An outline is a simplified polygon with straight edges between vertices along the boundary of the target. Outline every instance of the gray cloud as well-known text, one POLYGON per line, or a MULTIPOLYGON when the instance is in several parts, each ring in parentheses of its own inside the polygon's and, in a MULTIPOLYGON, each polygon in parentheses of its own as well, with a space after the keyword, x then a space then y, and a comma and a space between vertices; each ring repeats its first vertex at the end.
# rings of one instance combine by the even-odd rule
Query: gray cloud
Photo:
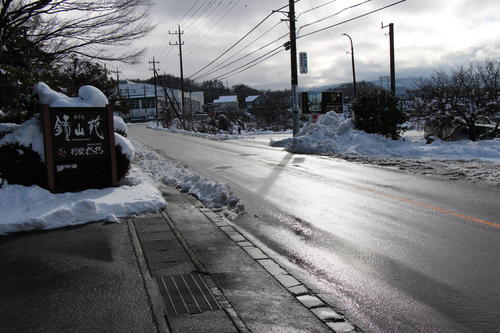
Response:
MULTIPOLYGON (((466 63, 487 57, 500 58, 500 18, 492 13, 500 13, 500 3, 496 0, 475 1, 471 0, 438 1, 433 0, 409 0, 399 5, 363 18, 302 39, 297 40, 299 51, 307 51, 310 63, 310 74, 300 76, 300 85, 313 86, 346 82, 351 80, 350 57, 346 52, 349 48, 349 40, 340 34, 347 32, 354 39, 357 73, 360 80, 375 80, 382 75, 389 75, 387 30, 380 30, 380 23, 394 22, 396 29, 396 59, 398 76, 420 76, 429 74, 434 68, 455 63, 466 63)), ((200 0, 195 8, 205 2, 204 8, 193 17, 189 15, 181 21, 184 32, 184 60, 186 77, 207 64, 241 37, 274 9, 286 4, 287 0, 270 0, 264 1, 236 0, 200 0), (236 4, 233 11, 216 25, 216 20, 222 16, 221 9, 228 5, 236 4), (213 12, 206 7, 212 1, 212 9, 219 5, 213 12)), ((181 18, 196 0, 182 1, 165 1, 157 0, 152 16, 158 23, 158 27, 147 39, 137 42, 139 46, 147 46, 148 50, 143 64, 133 67, 125 67, 121 69, 129 78, 150 76, 146 62, 154 56, 160 61, 162 70, 175 75, 179 74, 177 49, 167 45, 169 41, 176 41, 176 36, 168 36, 168 30, 174 31, 181 18)), ((283 53, 245 72, 228 78, 229 84, 243 83, 262 88, 284 88, 290 85, 289 53, 283 53)), ((322 23, 317 23, 300 31, 305 33, 334 24, 394 2, 389 0, 374 0, 369 3, 343 13, 322 23)), ((298 17, 297 25, 301 26, 332 14, 347 6, 363 1, 339 0, 330 5, 298 17)), ((244 55, 287 32, 286 22, 279 26, 239 55, 244 55)), ((285 17, 277 13, 230 53, 238 50, 285 17)), ((324 4, 327 0, 301 0, 297 5, 297 13, 301 13, 316 5, 324 4)), ((229 68, 202 78, 211 79, 232 69, 229 68)), ((250 60, 270 49, 266 49, 244 60, 250 60)))

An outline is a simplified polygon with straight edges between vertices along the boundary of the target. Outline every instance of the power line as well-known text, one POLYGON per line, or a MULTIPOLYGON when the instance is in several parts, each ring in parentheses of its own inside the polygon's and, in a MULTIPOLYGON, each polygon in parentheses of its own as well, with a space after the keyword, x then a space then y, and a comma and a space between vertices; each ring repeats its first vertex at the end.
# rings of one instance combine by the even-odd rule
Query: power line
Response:
MULTIPOLYGON (((252 61, 233 70, 224 74, 218 76, 213 79, 225 79, 232 76, 240 73, 256 66, 281 52, 286 49, 281 49, 280 50, 281 46, 277 48, 252 61)), ((311 32, 297 37, 297 39, 303 38, 337 26, 350 22, 383 10, 394 6, 408 0, 401 0, 388 5, 357 16, 343 21, 311 32)))
MULTIPOLYGON (((215 29, 222 20, 242 1, 238 0, 233 2, 232 6, 221 16, 209 30, 207 30, 194 41, 188 49, 187 51, 193 50, 192 49, 196 46, 197 46, 204 36, 205 36, 215 29)), ((229 6, 231 3, 230 1, 229 6)))
POLYGON ((188 14, 196 5, 198 3, 199 3, 200 0, 196 0, 193 4, 188 10, 181 18, 179 21, 179 25, 182 21, 188 14))
POLYGON ((273 53, 256 63, 235 73, 226 76, 215 78, 215 79, 219 80, 223 80, 233 76, 239 74, 252 68, 264 62, 278 54, 286 50, 284 49, 280 49, 273 53))
MULTIPOLYGON (((182 17, 179 21, 178 24, 180 25, 182 21, 188 14, 201 0, 196 0, 194 3, 182 17)), ((158 50, 158 55, 161 55, 165 48, 168 43, 167 42, 168 37, 166 37, 158 50)), ((203 4, 207 2, 209 0, 204 0, 204 1, 200 7, 200 9, 203 5, 203 4)), ((197 11, 196 12, 192 14, 188 20, 194 15, 197 11)), ((169 49, 168 49, 169 51, 171 50, 169 49)))
MULTIPOLYGON (((196 75, 204 70, 210 66, 225 55, 254 31, 261 25, 270 17, 278 11, 288 7, 288 5, 285 5, 274 11, 273 11, 269 14, 247 33, 236 42, 220 55, 213 60, 205 66, 199 70, 188 77, 189 78, 190 78, 196 75)), ((297 2, 301 0, 299 0, 294 1, 297 2)))
MULTIPOLYGON (((319 18, 315 10, 324 6, 328 4, 330 4, 338 0, 333 0, 328 2, 324 4, 313 8, 313 7, 310 0, 308 0, 309 5, 310 3, 311 9, 306 11, 299 15, 299 16, 308 12, 313 11, 314 16, 318 19, 320 19, 319 18)), ((332 40, 336 43, 338 47, 345 51, 347 54, 348 52, 337 40, 328 29, 327 31, 326 31, 332 40)))
MULTIPOLYGON (((336 0, 332 0, 327 2, 310 9, 305 11, 301 13, 297 16, 297 19, 301 16, 307 13, 323 7, 328 5, 332 3, 338 1, 336 0)), ((310 1, 309 2, 311 5, 310 1)), ((312 8, 312 5, 311 6, 312 8)))
POLYGON ((221 77, 225 77, 227 75, 237 71, 247 66, 252 64, 261 59, 275 52, 284 46, 282 45, 279 46, 261 56, 237 68, 218 76, 215 78, 213 79, 217 79, 221 77))
POLYGON ((335 13, 331 15, 327 16, 323 18, 299 27, 299 31, 302 29, 317 23, 321 22, 338 15, 342 13, 347 10, 357 7, 372 1, 373 0, 365 0, 365 1, 346 7, 335 13))
POLYGON ((343 21, 323 28, 313 31, 303 35, 297 37, 297 39, 303 38, 334 27, 350 22, 369 15, 383 10, 401 3, 406 1, 408 0, 401 0, 385 6, 371 11, 355 17, 343 21))
POLYGON ((208 17, 213 14, 214 11, 221 5, 224 0, 221 0, 217 2, 217 0, 213 0, 209 2, 207 6, 204 10, 205 13, 208 13, 206 17, 204 16, 200 16, 195 20, 191 21, 186 27, 186 30, 190 28, 194 25, 199 25, 201 21, 202 22, 208 17), (215 7, 213 5, 217 4, 215 7))
POLYGON ((235 63, 244 59, 264 49, 282 39, 289 35, 287 32, 286 34, 285 34, 270 42, 251 52, 229 63, 226 62, 228 61, 241 52, 243 49, 229 58, 224 61, 224 62, 220 64, 210 71, 204 74, 198 76, 193 80, 197 80, 204 77, 228 67, 235 63))

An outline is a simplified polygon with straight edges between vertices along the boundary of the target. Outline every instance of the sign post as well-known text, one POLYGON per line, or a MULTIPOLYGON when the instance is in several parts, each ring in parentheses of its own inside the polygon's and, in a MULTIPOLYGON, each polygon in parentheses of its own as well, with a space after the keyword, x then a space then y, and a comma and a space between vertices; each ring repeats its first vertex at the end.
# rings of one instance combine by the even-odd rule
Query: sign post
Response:
POLYGON ((307 74, 308 72, 308 62, 307 53, 305 52, 300 52, 299 55, 299 62, 300 74, 307 74))
POLYGON ((113 115, 110 107, 98 108, 83 108, 79 107, 59 108, 51 108, 47 105, 42 105, 42 118, 44 133, 45 154, 47 169, 47 183, 49 190, 53 192, 79 190, 87 188, 99 188, 111 186, 117 186, 118 181, 113 122, 113 115))

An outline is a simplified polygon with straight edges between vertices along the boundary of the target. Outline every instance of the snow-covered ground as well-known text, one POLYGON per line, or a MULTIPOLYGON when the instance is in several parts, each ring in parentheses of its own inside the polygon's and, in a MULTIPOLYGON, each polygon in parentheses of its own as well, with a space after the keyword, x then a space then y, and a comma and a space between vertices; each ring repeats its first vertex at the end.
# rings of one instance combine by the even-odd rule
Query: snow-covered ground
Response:
POLYGON ((0 189, 0 235, 21 231, 40 230, 45 230, 82 224, 94 221, 101 221, 116 222, 125 217, 161 210, 166 204, 161 194, 151 180, 138 167, 133 167, 128 175, 123 181, 121 186, 116 188, 94 189, 73 193, 54 194, 38 186, 27 186, 5 184, 0 189))
POLYGON ((137 141, 132 141, 136 151, 136 156, 135 163, 145 172, 159 183, 169 186, 175 187, 186 193, 193 195, 207 206, 215 210, 223 210, 226 215, 230 215, 243 209, 238 197, 232 191, 229 185, 218 183, 207 178, 196 174, 192 171, 181 165, 165 158, 156 152, 149 149, 137 141))
POLYGON ((134 142, 135 150, 135 156, 131 170, 125 179, 121 182, 121 186, 116 188, 96 189, 73 193, 54 194, 37 186, 25 186, 4 184, 0 189, 0 235, 22 231, 45 230, 82 224, 95 221, 117 222, 122 218, 144 214, 162 209, 167 204, 157 186, 162 184, 176 187, 182 191, 194 195, 207 206, 224 212, 226 216, 232 216, 243 209, 238 197, 234 195, 228 185, 218 183, 198 175, 186 168, 164 158, 155 152, 149 150, 138 142, 134 142))
POLYGON ((418 173, 440 175, 455 179, 462 179, 474 182, 492 184, 500 186, 500 139, 473 142, 469 141, 447 142, 437 140, 430 144, 426 144, 421 132, 410 131, 405 134, 404 139, 395 141, 380 135, 370 134, 354 129, 352 122, 334 113, 330 113, 320 118, 318 123, 305 126, 296 137, 270 142, 270 146, 282 147, 294 153, 313 154, 334 156, 358 162, 393 167, 418 173))
MULTIPOLYGON (((116 144, 120 146, 122 151, 132 162, 132 167, 128 174, 121 182, 120 186, 115 188, 94 189, 73 193, 54 194, 38 186, 25 186, 3 183, 0 187, 0 235, 23 231, 46 230, 98 221, 118 222, 120 218, 144 214, 162 209, 167 204, 158 188, 160 184, 175 186, 181 190, 195 196, 208 206, 222 210, 229 214, 243 209, 237 197, 233 195, 228 185, 220 184, 199 176, 185 168, 167 160, 137 143, 135 148, 129 140, 115 133, 116 144)), ((35 89, 42 101, 53 106, 79 107, 102 106, 107 105, 107 98, 97 89, 88 85, 80 88, 79 97, 70 98, 61 93, 53 91, 45 83, 39 83, 35 89)), ((34 117, 22 125, 2 124, 0 129, 9 133, 0 139, 0 145, 13 143, 32 148, 44 161, 43 137, 39 118, 34 117)), ((127 133, 126 125, 120 117, 114 117, 114 126, 123 133, 127 133)))
POLYGON ((251 139, 258 135, 273 134, 277 134, 292 133, 292 130, 282 132, 266 131, 248 131, 242 130, 239 135, 224 133, 212 134, 199 132, 189 131, 172 127, 166 128, 161 126, 161 124, 157 126, 156 122, 149 122, 146 126, 151 129, 165 131, 187 135, 195 136, 215 140, 223 140, 246 139, 251 139))

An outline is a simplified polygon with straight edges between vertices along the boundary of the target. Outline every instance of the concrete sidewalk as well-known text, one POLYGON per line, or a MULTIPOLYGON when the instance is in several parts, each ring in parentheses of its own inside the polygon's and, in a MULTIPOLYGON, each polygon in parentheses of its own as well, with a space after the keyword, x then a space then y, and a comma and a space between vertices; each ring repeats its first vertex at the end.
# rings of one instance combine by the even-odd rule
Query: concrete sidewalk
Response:
POLYGON ((222 216, 203 207, 197 200, 172 188, 163 187, 162 191, 168 203, 166 211, 118 224, 93 223, 77 227, 41 232, 22 233, 0 238, 0 332, 251 332, 357 332, 354 327, 236 230, 222 216))
POLYGON ((40 232, 22 233, 10 236, 0 237, 0 332, 130 332, 156 332, 157 330, 140 271, 138 266, 127 223, 116 224, 104 224, 100 222, 76 227, 40 232))
POLYGON ((159 289, 166 313, 169 329, 174 332, 354 332, 355 328, 293 277, 284 270, 231 226, 220 214, 216 214, 205 208, 193 198, 180 193, 175 189, 163 187, 162 190, 168 203, 166 211, 153 216, 135 219, 133 224, 152 278, 159 289))

